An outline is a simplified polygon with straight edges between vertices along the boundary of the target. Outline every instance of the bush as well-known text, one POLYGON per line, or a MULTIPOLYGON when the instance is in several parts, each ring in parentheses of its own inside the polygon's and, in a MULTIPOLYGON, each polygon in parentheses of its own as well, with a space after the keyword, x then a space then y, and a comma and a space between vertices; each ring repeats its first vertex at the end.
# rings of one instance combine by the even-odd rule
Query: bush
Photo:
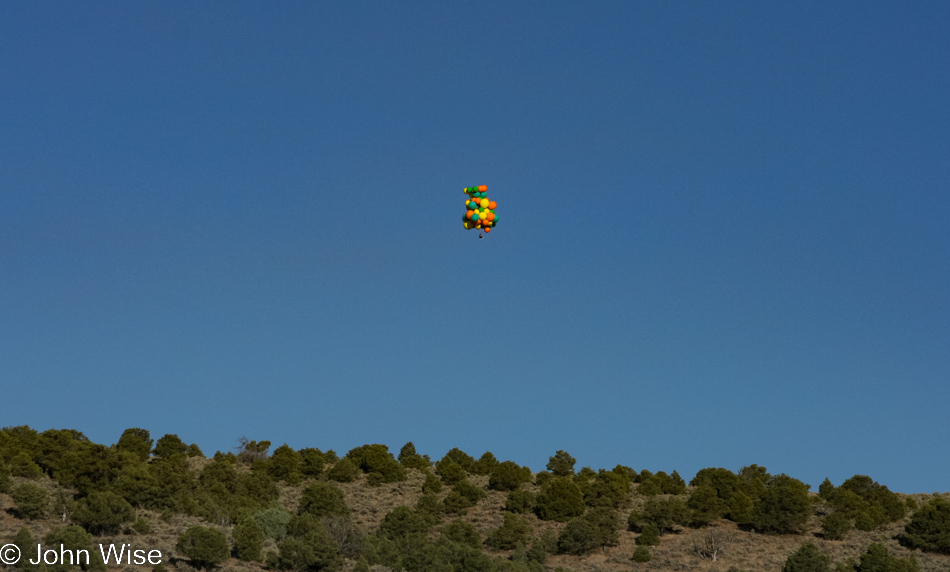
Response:
POLYGON ((667 499, 649 499, 644 505, 643 510, 639 512, 635 511, 629 515, 628 522, 632 530, 639 530, 651 523, 655 525, 661 535, 672 532, 676 525, 686 525, 689 521, 689 510, 684 500, 675 496, 667 499))
POLYGON ((271 457, 266 464, 267 472, 273 479, 295 485, 299 484, 303 476, 302 469, 302 459, 301 455, 285 443, 285 444, 275 449, 271 457))
POLYGON ((649 549, 646 545, 640 545, 636 547, 636 548, 631 559, 635 562, 640 563, 645 563, 650 561, 652 557, 651 553, 649 549))
POLYGON ((0 493, 9 493, 13 487, 13 482, 9 467, 6 465, 2 456, 0 456, 0 493))
POLYGON ((124 498, 112 492, 93 492, 79 501, 72 513, 72 520, 94 535, 113 534, 117 533, 122 525, 133 521, 135 517, 135 510, 124 498))
POLYGON ((566 522, 575 517, 582 515, 586 507, 581 490, 572 479, 565 477, 555 477, 547 482, 538 496, 535 511, 538 517, 544 520, 552 520, 560 522, 566 522))
POLYGON ((192 565, 200 569, 207 569, 224 562, 229 558, 230 553, 227 538, 223 532, 213 529, 200 526, 192 526, 179 536, 176 545, 176 549, 191 561, 192 565))
POLYGON ((15 487, 12 492, 12 498, 16 506, 16 511, 19 517, 30 520, 35 520, 45 518, 48 508, 48 500, 46 491, 38 486, 30 483, 26 483, 15 487))
POLYGON ((280 507, 272 507, 254 514, 255 520, 267 539, 278 541, 282 540, 286 534, 287 527, 291 519, 291 513, 280 507))
POLYGON ((472 524, 456 519, 444 527, 441 532, 441 536, 449 540, 470 546, 477 549, 481 547, 482 541, 476 529, 472 524))
POLYGON ((641 534, 637 537, 635 541, 637 545, 656 546, 660 544, 660 532, 658 526, 654 523, 651 522, 643 526, 641 534))
POLYGON ((304 448, 299 451, 301 463, 300 468, 301 473, 304 477, 313 478, 319 478, 323 473, 327 460, 325 456, 319 449, 313 448, 304 448))
POLYGON ((430 522, 427 517, 407 506, 397 506, 384 516, 380 524, 379 532, 380 537, 395 540, 415 535, 424 535, 428 533, 430 526, 430 522))
POLYGON ((486 497, 487 493, 483 490, 466 479, 457 483, 449 494, 444 500, 445 510, 450 513, 459 514, 476 505, 478 501, 486 497))
POLYGON ((830 540, 843 540, 851 529, 851 522, 848 517, 841 513, 835 512, 825 516, 822 522, 822 534, 825 539, 830 540))
POLYGON ((149 458, 153 444, 149 431, 141 428, 129 428, 124 431, 115 446, 117 450, 128 453, 138 460, 145 461, 149 458))
POLYGON ((473 470, 475 462, 474 458, 458 448, 452 448, 443 458, 443 460, 451 460, 463 468, 467 473, 473 470))
POLYGON ((163 458, 168 458, 177 455, 184 455, 188 452, 188 447, 177 435, 171 434, 166 434, 157 441, 153 452, 156 457, 163 458))
POLYGON ((715 489, 708 485, 702 485, 694 488, 687 502, 687 506, 691 512, 691 522, 693 526, 705 526, 719 518, 726 509, 726 503, 718 497, 715 489))
POLYGON ((769 478, 764 491, 756 504, 753 516, 753 526, 760 532, 779 534, 801 534, 812 511, 811 504, 808 494, 808 485, 787 475, 781 474, 769 478))
POLYGON ((232 529, 232 535, 235 547, 236 556, 242 561, 255 562, 261 561, 262 555, 263 543, 266 538, 264 532, 253 517, 245 517, 238 522, 232 529))
POLYGON ((277 568, 292 570, 336 570, 343 564, 343 558, 339 552, 338 545, 331 536, 323 522, 309 514, 294 516, 289 524, 287 537, 278 546, 279 554, 274 564, 277 568))
POLYGON ((351 482, 357 479, 359 470, 354 462, 348 458, 343 458, 335 463, 327 472, 327 478, 333 481, 340 482, 351 482))
POLYGON ((872 543, 861 557, 860 562, 855 568, 856 572, 919 572, 919 566, 916 559, 913 555, 907 558, 898 558, 890 554, 884 545, 877 543, 872 543))
POLYGON ((425 494, 437 494, 441 492, 442 488, 442 481, 435 475, 433 473, 427 472, 422 487, 422 492, 425 494))
POLYGON ((596 531, 592 525, 584 519, 579 517, 569 521, 562 531, 558 539, 558 551, 561 553, 582 556, 588 554, 598 546, 597 535, 596 531))
MULTIPOLYGON (((100 550, 93 550, 93 536, 78 525, 71 525, 64 528, 55 529, 48 533, 42 541, 47 548, 55 546, 57 551, 62 544, 62 549, 74 553, 78 550, 87 550, 89 554, 89 566, 86 565, 86 558, 82 557, 78 563, 84 570, 94 570, 104 572, 107 568, 102 560, 100 550)), ((47 572, 57 572, 69 570, 73 567, 61 562, 60 564, 45 567, 47 572)), ((42 569, 42 564, 36 568, 42 569)))
POLYGON ((938 497, 931 500, 912 515, 910 522, 906 525, 901 541, 908 546, 927 551, 945 554, 950 554, 950 502, 938 497))
POLYGON ((150 534, 152 531, 151 526, 148 520, 142 517, 138 517, 133 523, 130 528, 134 532, 139 535, 143 535, 150 534))
POLYGON ((584 495, 585 502, 590 506, 607 506, 619 509, 626 501, 631 489, 631 482, 630 477, 622 472, 608 471, 601 469, 586 488, 584 495))
POLYGON ((506 550, 513 549, 517 543, 526 544, 531 527, 528 521, 523 517, 510 513, 505 513, 503 524, 498 528, 490 532, 485 542, 488 547, 497 550, 506 550))
POLYGON ((522 484, 531 482, 531 472, 529 468, 520 466, 511 461, 504 461, 496 466, 490 476, 488 487, 493 490, 504 491, 511 491, 517 488, 522 484))
POLYGON ((498 466, 499 462, 493 453, 486 451, 472 466, 471 471, 473 474, 484 475, 490 475, 494 470, 498 466))
POLYGON ((304 489, 298 508, 298 514, 310 514, 317 518, 334 515, 344 516, 350 513, 342 491, 331 483, 325 482, 315 482, 304 489))
POLYGON ((454 484, 466 478, 468 474, 463 467, 448 457, 446 457, 435 463, 435 470, 444 483, 449 484, 454 484))
POLYGON ((598 547, 616 545, 619 540, 617 530, 619 526, 618 516, 615 510, 609 507, 598 507, 592 509, 582 516, 571 520, 563 530, 558 540, 558 550, 563 553, 578 555, 584 555, 598 547))
POLYGON ((381 481, 387 483, 406 480, 406 470, 389 451, 387 445, 377 444, 368 444, 350 450, 347 455, 358 469, 367 474, 374 473, 379 473, 381 481))
POLYGON ((504 509, 507 511, 521 514, 533 512, 536 504, 536 496, 532 492, 519 488, 509 492, 504 509))
POLYGON ((799 547, 795 552, 789 555, 781 572, 830 572, 830 558, 820 552, 819 548, 814 544, 810 542, 806 542, 799 547))
POLYGON ((13 457, 10 463, 10 474, 15 477, 20 477, 35 480, 40 478, 43 474, 43 470, 38 464, 34 462, 31 456, 25 452, 20 452, 13 457))
POLYGON ((574 466, 577 460, 564 450, 558 450, 554 456, 550 457, 546 469, 551 472, 554 476, 563 477, 574 475, 574 466))
POLYGON ((402 447, 398 456, 398 461, 408 469, 426 470, 430 466, 431 462, 427 456, 420 455, 416 451, 414 444, 410 441, 408 442, 402 447))

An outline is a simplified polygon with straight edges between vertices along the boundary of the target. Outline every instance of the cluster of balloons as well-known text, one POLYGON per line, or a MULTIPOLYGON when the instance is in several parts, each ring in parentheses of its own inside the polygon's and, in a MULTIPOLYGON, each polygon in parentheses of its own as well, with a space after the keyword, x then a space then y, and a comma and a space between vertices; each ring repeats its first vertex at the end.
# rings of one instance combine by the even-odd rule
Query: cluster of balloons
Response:
POLYGON ((498 218, 495 212, 496 203, 487 198, 487 186, 482 185, 480 186, 466 188, 462 191, 470 197, 465 200, 466 211, 463 221, 465 229, 473 229, 477 228, 486 232, 490 232, 491 228, 497 224, 498 218))

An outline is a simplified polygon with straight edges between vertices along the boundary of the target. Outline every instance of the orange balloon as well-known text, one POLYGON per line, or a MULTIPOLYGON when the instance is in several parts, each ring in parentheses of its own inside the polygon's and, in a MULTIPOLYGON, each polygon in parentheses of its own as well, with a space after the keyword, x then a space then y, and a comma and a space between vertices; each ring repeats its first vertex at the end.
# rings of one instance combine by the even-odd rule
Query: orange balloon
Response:
POLYGON ((488 207, 490 210, 494 210, 497 206, 496 202, 494 201, 490 201, 488 207))
POLYGON ((471 219, 474 213, 474 211, 472 210, 468 210, 466 213, 466 217, 469 219, 471 219))
POLYGON ((491 231, 491 227, 486 227, 484 230, 486 233, 491 231))
POLYGON ((482 185, 478 187, 478 191, 483 192, 487 191, 487 187, 486 185, 482 185))

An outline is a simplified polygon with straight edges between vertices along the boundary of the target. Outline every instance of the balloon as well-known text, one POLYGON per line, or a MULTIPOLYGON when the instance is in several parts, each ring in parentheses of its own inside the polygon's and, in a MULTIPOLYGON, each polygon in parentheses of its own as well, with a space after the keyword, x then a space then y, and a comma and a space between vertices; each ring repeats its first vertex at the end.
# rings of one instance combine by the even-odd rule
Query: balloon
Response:
POLYGON ((480 186, 467 187, 463 188, 463 192, 468 195, 465 201, 466 212, 463 218, 463 228, 470 230, 476 228, 487 232, 497 224, 498 217, 495 211, 497 203, 487 198, 487 185, 478 185, 480 186))

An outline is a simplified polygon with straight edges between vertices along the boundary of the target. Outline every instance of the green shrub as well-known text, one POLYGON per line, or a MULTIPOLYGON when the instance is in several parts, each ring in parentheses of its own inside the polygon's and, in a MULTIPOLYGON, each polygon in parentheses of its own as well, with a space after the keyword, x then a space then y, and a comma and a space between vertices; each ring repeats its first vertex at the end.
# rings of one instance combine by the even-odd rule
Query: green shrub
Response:
POLYGON ((343 458, 336 462, 327 472, 327 478, 333 481, 340 482, 350 482, 355 481, 359 473, 359 470, 354 462, 348 458, 343 458))
POLYGON ((398 461, 408 469, 426 470, 431 465, 431 461, 428 457, 417 453, 414 444, 410 441, 402 447, 398 456, 398 461))
POLYGON ((645 563, 650 561, 652 557, 651 553, 647 545, 638 545, 635 550, 632 557, 632 561, 639 563, 645 563))
POLYGON ((93 492, 77 502, 72 514, 72 520, 94 535, 113 534, 117 533, 123 524, 131 522, 135 519, 135 510, 124 498, 110 491, 104 492, 93 492))
POLYGON ((727 517, 731 520, 739 524, 747 524, 751 523, 753 518, 755 505, 753 500, 743 492, 739 491, 726 503, 727 517))
POLYGON ((336 570, 343 564, 343 558, 339 551, 338 545, 331 536, 324 523, 309 513, 292 517, 288 527, 287 537, 278 545, 279 553, 275 561, 271 561, 276 568, 287 570, 336 570))
POLYGON ((546 469, 551 472, 554 476, 561 477, 570 476, 574 474, 574 466, 577 460, 564 450, 557 450, 554 456, 550 457, 546 469))
POLYGON ((291 513, 280 507, 274 507, 254 513, 254 518, 266 538, 278 541, 282 540, 286 536, 287 527, 291 519, 291 513))
POLYGON ((451 460, 463 468, 467 473, 473 470, 475 462, 474 458, 458 448, 454 448, 449 451, 446 454, 443 458, 443 460, 447 459, 451 460))
POLYGON ((534 493, 521 488, 518 488, 509 492, 506 500, 505 509, 507 511, 521 514, 533 512, 536 504, 536 497, 534 493))
POLYGON ((331 483, 325 482, 315 482, 305 488, 298 506, 298 514, 310 514, 317 518, 334 515, 344 516, 350 513, 342 491, 331 483))
POLYGON ((677 525, 686 525, 690 520, 690 512, 684 500, 678 497, 670 497, 666 499, 651 498, 647 500, 642 511, 632 511, 628 519, 631 530, 641 530, 647 525, 653 522, 661 535, 672 532, 677 525))
POLYGON ((701 485, 694 488, 687 502, 687 507, 691 510, 691 515, 690 519, 693 526, 705 526, 719 518, 726 509, 726 504, 723 500, 719 498, 715 490, 710 485, 701 485))
POLYGON ((472 466, 471 471, 473 474, 482 475, 490 475, 494 470, 498 466, 499 462, 493 453, 486 451, 472 466))
POLYGON ((377 473, 381 474, 381 481, 388 483, 406 480, 406 470, 389 451, 387 445, 377 444, 367 444, 350 450, 346 455, 360 471, 366 474, 377 473))
POLYGON ((905 527, 901 541, 908 546, 926 551, 946 554, 950 554, 950 501, 939 497, 932 499, 913 514, 910 521, 905 527))
POLYGON ((574 481, 567 477, 555 477, 545 484, 537 498, 535 511, 538 517, 544 520, 552 520, 560 522, 565 522, 584 513, 586 506, 580 489, 574 481))
POLYGON ((115 446, 117 450, 128 453, 135 458, 142 461, 146 461, 149 457, 153 446, 153 441, 150 437, 149 431, 141 428, 129 428, 124 431, 115 446))
POLYGON ((264 532, 253 517, 245 517, 238 522, 232 529, 232 537, 234 542, 236 555, 241 561, 258 562, 262 560, 262 552, 264 540, 266 539, 264 532))
POLYGON ((789 555, 781 572, 830 572, 830 558, 820 552, 819 548, 814 544, 810 542, 806 542, 799 547, 795 552, 789 555))
POLYGON ((379 535, 383 538, 394 540, 414 535, 423 535, 427 534, 431 525, 429 519, 425 516, 407 506, 397 506, 384 516, 380 524, 379 531, 379 535))
POLYGON ((564 553, 578 555, 585 555, 597 547, 617 545, 619 539, 618 533, 619 523, 618 515, 615 510, 609 507, 595 507, 582 516, 571 520, 563 530, 558 540, 558 551, 564 553))
POLYGON ((531 470, 527 467, 523 467, 511 461, 505 461, 498 464, 491 473, 488 487, 493 490, 504 491, 511 491, 517 488, 522 484, 531 482, 531 470))
POLYGON ((30 483, 24 483, 13 488, 12 493, 12 498, 16 507, 16 511, 19 517, 30 520, 42 519, 46 516, 48 508, 48 503, 47 492, 38 486, 30 483))
POLYGON ((157 441, 153 452, 156 457, 163 458, 168 458, 177 455, 184 455, 188 452, 188 447, 177 435, 171 434, 166 434, 157 441))
POLYGON ((597 536, 596 531, 592 525, 585 519, 578 517, 569 521, 562 531, 558 539, 558 551, 562 553, 582 556, 588 554, 598 546, 597 536))
POLYGON ((25 452, 20 452, 14 456, 10 462, 10 474, 15 477, 20 477, 33 480, 38 479, 43 475, 43 470, 38 464, 34 462, 31 456, 25 452))
POLYGON ((826 515, 822 522, 822 536, 828 540, 843 540, 851 529, 851 522, 849 518, 842 513, 836 512, 826 515))
POLYGON ((0 493, 10 493, 13 487, 13 482, 9 468, 4 461, 3 457, 0 455, 0 493))
MULTIPOLYGON (((61 544, 63 550, 74 554, 79 550, 89 551, 88 566, 84 556, 75 564, 80 564, 83 569, 104 572, 106 568, 99 550, 93 548, 93 536, 81 527, 77 525, 71 525, 66 527, 53 529, 43 538, 43 543, 47 548, 55 546, 58 551, 61 544)), ((71 565, 62 562, 55 565, 45 565, 46 572, 64 572, 74 569, 71 565)), ((43 568, 42 564, 36 568, 43 568)))
POLYGON ((607 506, 615 508, 619 508, 625 504, 629 495, 631 487, 631 479, 626 473, 614 471, 608 471, 601 469, 589 484, 584 491, 585 502, 590 506, 607 506))
POLYGON ((641 534, 637 537, 635 541, 637 545, 656 546, 660 544, 660 532, 658 526, 654 523, 650 522, 643 526, 641 534))
POLYGON ((453 460, 446 457, 435 463, 435 470, 444 483, 452 485, 466 478, 467 474, 464 468, 453 460))
POLYGON ((855 568, 855 572, 919 572, 919 566, 916 558, 912 555, 907 558, 899 558, 894 556, 889 553, 886 547, 878 543, 874 543, 870 545, 865 553, 861 555, 859 564, 855 568))
POLYGON ((133 523, 130 528, 134 532, 139 535, 143 535, 150 534, 152 530, 151 526, 148 520, 142 517, 137 517, 133 523))
POLYGON ((475 506, 477 502, 487 496, 486 492, 466 479, 456 483, 452 490, 443 501, 447 512, 454 514, 460 514, 464 512, 469 508, 475 506))
POLYGON ((176 545, 176 549, 191 561, 192 565, 200 569, 208 569, 227 560, 230 554, 227 538, 223 532, 215 529, 198 526, 192 526, 179 536, 176 545))
POLYGON ((445 526, 441 532, 441 536, 450 540, 476 548, 480 548, 482 543, 480 536, 475 528, 472 524, 456 519, 445 526))
POLYGON ((310 478, 318 478, 322 475, 327 462, 325 455, 318 448, 303 448, 299 452, 301 462, 300 467, 301 474, 305 477, 310 478))
POLYGON ((517 543, 526 544, 531 527, 528 521, 523 517, 510 513, 505 513, 503 524, 498 528, 491 531, 486 539, 485 544, 490 548, 496 550, 506 550, 513 549, 517 543))
POLYGON ((769 478, 764 491, 756 504, 752 525, 760 532, 779 534, 801 534, 812 511, 811 502, 808 496, 808 485, 787 475, 781 474, 769 478))
POLYGON ((302 458, 300 454, 285 443, 285 444, 275 449, 266 465, 267 472, 273 479, 294 485, 299 484, 303 476, 302 469, 302 458))
POLYGON ((442 488, 442 481, 437 476, 430 472, 427 472, 422 487, 422 492, 425 494, 437 494, 441 492, 442 488))

